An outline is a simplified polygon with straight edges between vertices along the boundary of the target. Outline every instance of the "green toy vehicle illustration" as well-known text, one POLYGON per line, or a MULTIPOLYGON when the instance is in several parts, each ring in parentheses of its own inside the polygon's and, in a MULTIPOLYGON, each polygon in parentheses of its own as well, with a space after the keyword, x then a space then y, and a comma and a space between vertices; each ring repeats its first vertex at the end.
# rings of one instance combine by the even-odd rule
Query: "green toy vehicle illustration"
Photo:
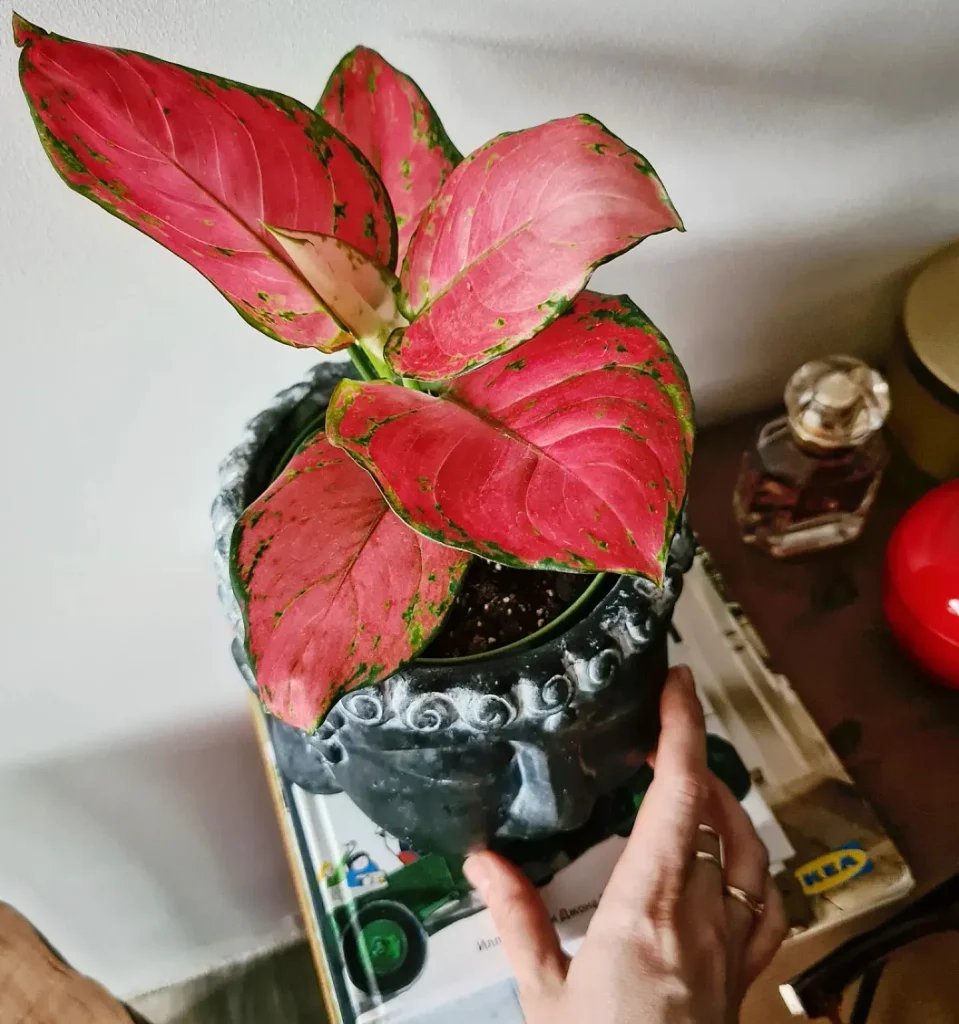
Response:
POLYGON ((344 965, 353 985, 370 995, 375 991, 386 998, 409 986, 419 975, 426 963, 428 936, 453 921, 472 914, 482 907, 462 873, 462 861, 431 854, 420 857, 389 874, 379 870, 366 853, 348 850, 340 864, 325 880, 333 908, 329 915, 339 938, 344 965))

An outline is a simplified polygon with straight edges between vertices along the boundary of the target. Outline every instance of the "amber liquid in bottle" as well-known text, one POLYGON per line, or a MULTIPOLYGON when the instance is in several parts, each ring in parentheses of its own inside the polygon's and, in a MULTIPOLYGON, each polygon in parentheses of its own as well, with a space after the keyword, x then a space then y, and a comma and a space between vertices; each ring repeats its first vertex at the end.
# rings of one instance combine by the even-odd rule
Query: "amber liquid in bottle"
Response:
POLYGON ((786 416, 765 425, 758 434, 755 445, 744 454, 741 473, 734 497, 734 510, 744 540, 765 548, 778 557, 831 547, 854 540, 861 532, 878 488, 886 461, 886 449, 880 433, 864 444, 849 448, 818 450, 811 446, 800 446, 793 435, 786 416))

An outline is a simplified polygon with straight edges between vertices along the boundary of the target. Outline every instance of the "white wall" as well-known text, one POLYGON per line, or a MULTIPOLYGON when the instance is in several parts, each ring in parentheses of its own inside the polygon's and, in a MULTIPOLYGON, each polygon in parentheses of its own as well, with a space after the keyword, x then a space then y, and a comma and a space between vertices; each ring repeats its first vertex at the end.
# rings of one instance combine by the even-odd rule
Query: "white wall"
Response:
MULTIPOLYGON (((150 986, 283 931, 292 902, 214 592, 206 517, 217 462, 248 415, 312 361, 258 335, 190 268, 62 186, 42 153, 16 83, 14 47, 5 43, 0 81, 0 450, 2 457, 0 636, 0 896, 20 906, 81 966, 125 993, 150 986)), ((841 348, 876 353, 888 336, 903 275, 919 256, 959 234, 959 6, 949 0, 807 0, 803 3, 726 0, 263 0, 20 0, 23 15, 70 36, 130 47, 314 101, 335 59, 362 40, 416 76, 464 152, 497 132, 585 109, 600 118, 654 161, 689 230, 650 241, 596 275, 597 286, 629 291, 671 338, 690 371, 704 417, 724 415, 774 399, 789 371, 808 356, 841 348)))

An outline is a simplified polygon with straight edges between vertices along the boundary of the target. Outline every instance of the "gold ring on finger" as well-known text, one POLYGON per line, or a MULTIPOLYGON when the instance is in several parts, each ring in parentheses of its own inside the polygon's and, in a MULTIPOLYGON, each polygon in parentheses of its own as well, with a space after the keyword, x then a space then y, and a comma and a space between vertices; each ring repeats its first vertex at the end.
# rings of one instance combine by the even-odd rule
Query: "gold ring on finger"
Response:
POLYGON ((736 900, 748 909, 754 917, 759 918, 764 914, 765 908, 764 904, 744 890, 736 886, 725 884, 725 894, 736 900))
POLYGON ((717 843, 717 851, 714 853, 708 850, 697 850, 697 857, 702 853, 711 853, 711 859, 717 859, 719 865, 723 870, 725 867, 725 854, 723 838, 721 834, 715 829, 704 823, 700 823, 697 827, 699 832, 706 836, 711 837, 717 843))
POLYGON ((695 858, 715 865, 721 872, 724 870, 722 860, 711 852, 704 850, 695 850, 695 858))

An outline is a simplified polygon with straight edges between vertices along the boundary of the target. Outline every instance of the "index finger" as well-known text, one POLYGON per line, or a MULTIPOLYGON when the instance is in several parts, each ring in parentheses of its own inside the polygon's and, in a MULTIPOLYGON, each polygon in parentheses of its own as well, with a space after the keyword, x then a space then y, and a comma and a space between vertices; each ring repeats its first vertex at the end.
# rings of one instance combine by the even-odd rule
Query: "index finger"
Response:
POLYGON ((697 842, 697 834, 708 792, 705 728, 703 713, 689 668, 682 666, 670 671, 661 700, 661 733, 656 756, 655 776, 639 810, 631 835, 607 887, 613 899, 639 903, 645 912, 669 913, 678 901, 697 842))
POLYGON ((695 683, 690 669, 685 664, 673 668, 668 675, 660 703, 661 731, 655 756, 657 778, 674 779, 682 774, 692 772, 701 780, 707 779, 706 735, 703 709, 695 690, 695 683))

